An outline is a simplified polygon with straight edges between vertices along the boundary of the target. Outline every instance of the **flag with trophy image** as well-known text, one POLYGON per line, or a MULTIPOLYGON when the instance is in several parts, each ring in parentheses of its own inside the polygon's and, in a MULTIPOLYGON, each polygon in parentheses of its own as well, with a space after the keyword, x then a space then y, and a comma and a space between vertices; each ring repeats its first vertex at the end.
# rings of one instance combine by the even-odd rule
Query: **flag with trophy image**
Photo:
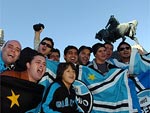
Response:
POLYGON ((2 113, 24 113, 29 110, 34 108, 38 105, 42 98, 44 87, 41 85, 28 81, 20 79, 14 77, 8 76, 2 75, 4 76, 0 76, 1 89, 0 102, 0 106, 2 113))

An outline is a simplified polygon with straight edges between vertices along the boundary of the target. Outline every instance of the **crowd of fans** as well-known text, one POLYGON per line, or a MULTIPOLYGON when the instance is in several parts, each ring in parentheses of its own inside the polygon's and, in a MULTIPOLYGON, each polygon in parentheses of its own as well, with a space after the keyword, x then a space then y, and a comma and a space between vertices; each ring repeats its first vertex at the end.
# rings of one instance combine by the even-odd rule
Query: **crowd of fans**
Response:
MULTIPOLYGON (((41 96, 41 101, 36 104, 33 109, 27 109, 25 108, 23 112, 46 113, 51 113, 55 111, 65 113, 75 113, 84 112, 79 109, 77 100, 76 99, 76 93, 73 87, 73 83, 77 78, 79 71, 77 67, 81 65, 90 68, 104 76, 112 69, 118 68, 124 70, 128 70, 129 73, 127 75, 128 78, 132 78, 139 76, 140 74, 147 73, 147 76, 150 76, 149 70, 150 70, 149 63, 146 71, 142 71, 135 75, 129 72, 131 58, 132 48, 130 44, 124 41, 119 44, 117 48, 117 55, 116 59, 113 55, 113 50, 114 48, 112 43, 97 43, 93 45, 89 46, 83 45, 79 48, 73 45, 68 45, 64 50, 64 54, 63 54, 65 62, 60 62, 60 56, 62 56, 59 49, 54 47, 54 43, 52 38, 46 37, 40 40, 40 35, 44 28, 44 26, 39 27, 41 28, 35 30, 34 45, 34 50, 29 47, 22 49, 20 43, 16 40, 10 40, 6 42, 3 46, 2 50, 0 53, 0 69, 1 81, 5 76, 13 77, 31 82, 38 84, 37 87, 35 85, 35 90, 39 85, 44 86, 44 90, 40 90, 43 92, 41 96), (42 82, 46 79, 49 81, 49 75, 53 75, 49 71, 48 65, 52 67, 51 63, 57 65, 56 72, 56 77, 52 78, 53 82, 42 82), (92 53, 94 57, 92 61, 89 60, 92 53)), ((1 107, 1 111, 10 106, 5 106, 5 102, 2 98, 5 98, 1 95, 1 101, 2 99, 1 107)), ((141 53, 140 51, 140 56, 147 57, 147 61, 150 61, 149 57, 149 53, 141 53)), ((32 103, 33 100, 29 100, 24 104, 32 103)), ((1 84, 2 89, 1 94, 4 91, 3 84, 1 84)), ((16 106, 20 106, 14 103, 11 107, 16 106)), ((142 112, 138 108, 137 112, 142 112)), ((143 67, 138 67, 141 68, 143 67)))

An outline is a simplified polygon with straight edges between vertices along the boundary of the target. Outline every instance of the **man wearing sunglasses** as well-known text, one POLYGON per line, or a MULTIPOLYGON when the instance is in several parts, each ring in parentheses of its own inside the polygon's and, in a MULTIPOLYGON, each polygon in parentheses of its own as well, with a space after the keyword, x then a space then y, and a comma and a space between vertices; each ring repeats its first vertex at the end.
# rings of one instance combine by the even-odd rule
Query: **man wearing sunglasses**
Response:
POLYGON ((126 42, 122 42, 118 45, 117 49, 119 56, 121 60, 121 62, 126 63, 124 64, 129 64, 131 53, 131 48, 130 44, 129 44, 126 42))
POLYGON ((49 54, 50 54, 51 50, 52 51, 54 44, 53 40, 51 38, 47 37, 45 37, 40 43, 38 47, 38 52, 39 52, 46 56, 49 54))
POLYGON ((51 53, 52 49, 53 49, 54 45, 53 39, 52 39, 48 37, 43 38, 42 42, 41 40, 40 42, 40 35, 44 28, 44 25, 42 24, 35 24, 33 27, 35 32, 34 41, 34 49, 41 53, 45 56, 46 56, 51 53), (36 25, 36 30, 35 28, 36 25))

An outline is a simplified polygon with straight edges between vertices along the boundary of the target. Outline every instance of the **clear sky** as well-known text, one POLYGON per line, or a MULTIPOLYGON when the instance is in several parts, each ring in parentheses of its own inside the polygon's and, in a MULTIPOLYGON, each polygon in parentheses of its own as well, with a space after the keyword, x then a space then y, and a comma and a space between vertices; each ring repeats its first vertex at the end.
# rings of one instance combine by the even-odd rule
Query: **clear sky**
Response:
MULTIPOLYGON (((111 14, 113 14, 119 21, 121 23, 127 22, 135 19, 138 20, 138 24, 136 34, 141 45, 149 52, 150 50, 150 20, 150 0, 0 0, 0 26, 4 31, 4 40, 6 41, 12 39, 16 39, 20 41, 23 47, 23 48, 28 46, 33 48, 33 44, 34 32, 32 28, 33 24, 42 23, 45 25, 45 28, 41 35, 41 39, 47 36, 53 38, 55 45, 53 46, 61 50, 61 61, 63 61, 63 51, 65 47, 69 45, 73 45, 79 47, 82 45, 92 46, 94 44, 101 41, 95 38, 95 33, 104 28, 111 14)), ((128 37, 126 41, 132 45, 136 43, 128 37)), ((115 49, 122 40, 118 40, 114 43, 115 49)), ((100 42, 103 43, 105 42, 100 42)))

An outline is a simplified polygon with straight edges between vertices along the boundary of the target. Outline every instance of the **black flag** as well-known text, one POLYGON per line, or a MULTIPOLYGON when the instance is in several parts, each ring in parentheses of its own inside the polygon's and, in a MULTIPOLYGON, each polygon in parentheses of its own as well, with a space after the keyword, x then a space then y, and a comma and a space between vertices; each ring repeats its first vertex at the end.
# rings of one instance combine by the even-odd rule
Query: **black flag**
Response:
POLYGON ((42 99, 43 92, 44 88, 44 86, 28 81, 9 76, 0 76, 1 88, 1 97, 0 104, 1 112, 4 113, 24 113, 29 110, 34 108, 39 104, 42 99))

